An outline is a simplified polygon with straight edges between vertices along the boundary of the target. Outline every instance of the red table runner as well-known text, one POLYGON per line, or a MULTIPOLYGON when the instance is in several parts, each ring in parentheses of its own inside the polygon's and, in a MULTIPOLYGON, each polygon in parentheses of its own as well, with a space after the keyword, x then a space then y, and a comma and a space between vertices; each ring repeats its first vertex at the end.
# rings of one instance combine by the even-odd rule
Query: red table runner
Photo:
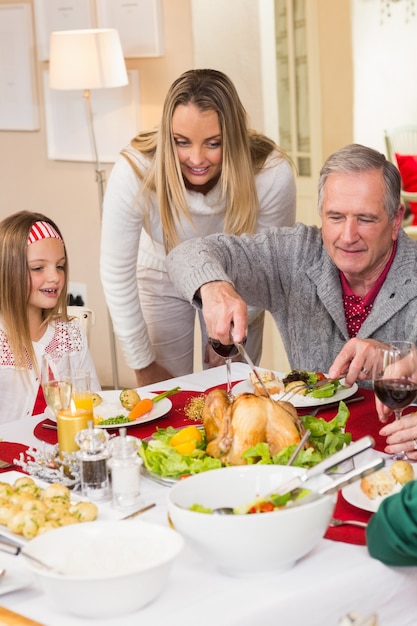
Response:
MULTIPOLYGON (((153 421, 133 426, 129 426, 127 430, 128 435, 143 439, 152 435, 157 428, 165 428, 170 426, 178 428, 197 423, 188 419, 184 412, 184 407, 191 398, 200 396, 203 392, 187 391, 181 391, 168 398, 172 401, 172 406, 169 412, 164 416, 153 421)), ((57 431, 44 428, 42 424, 54 424, 51 420, 45 419, 38 423, 34 430, 34 435, 39 439, 48 443, 53 444, 57 444, 57 431)), ((120 426, 118 426, 113 429, 108 429, 110 433, 117 433, 120 426)))
MULTIPOLYGON (((374 394, 372 390, 359 389, 355 395, 364 397, 364 401, 349 405, 350 415, 345 429, 352 434, 352 439, 356 440, 366 435, 371 435, 375 440, 375 449, 382 452, 385 446, 385 438, 379 435, 379 431, 382 426, 378 419, 375 408, 374 394)), ((201 392, 183 391, 171 396, 172 408, 166 415, 155 421, 145 423, 141 425, 129 427, 128 434, 140 438, 145 438, 150 436, 154 433, 156 428, 165 428, 169 426, 177 428, 197 422, 188 420, 184 412, 184 407, 191 398, 199 396, 201 392)), ((340 526, 333 528, 329 528, 325 536, 329 539, 362 545, 366 544, 365 530, 360 528, 345 526, 340 526)), ((348 503, 339 492, 334 516, 340 519, 354 519, 367 522, 372 514, 348 503)), ((57 435, 56 431, 44 429, 42 424, 50 420, 43 420, 34 429, 35 437, 52 444, 57 444, 57 435)), ((317 416, 327 420, 332 419, 336 413, 335 407, 327 409, 323 408, 317 416)), ((299 409, 299 414, 308 414, 308 409, 303 410, 299 409)), ((109 432, 117 432, 116 428, 109 432)), ((410 408, 409 412, 414 409, 410 408)))

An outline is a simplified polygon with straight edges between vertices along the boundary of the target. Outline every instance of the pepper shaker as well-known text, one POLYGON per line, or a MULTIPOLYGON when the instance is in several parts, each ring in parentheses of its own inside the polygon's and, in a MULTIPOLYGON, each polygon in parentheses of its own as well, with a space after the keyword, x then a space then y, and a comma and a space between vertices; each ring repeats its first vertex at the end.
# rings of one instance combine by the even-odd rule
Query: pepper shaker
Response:
POLYGON ((108 469, 107 462, 108 457, 107 444, 109 437, 105 430, 92 427, 94 423, 90 421, 87 428, 76 434, 75 438, 80 449, 77 453, 80 465, 81 490, 83 495, 94 500, 103 500, 110 496, 108 469))
POLYGON ((119 431, 120 436, 111 440, 109 446, 111 457, 109 461, 109 465, 111 470, 112 494, 113 505, 120 510, 132 509, 138 505, 140 491, 140 475, 142 460, 138 455, 138 450, 141 444, 140 440, 134 437, 126 436, 126 428, 121 428, 119 431))

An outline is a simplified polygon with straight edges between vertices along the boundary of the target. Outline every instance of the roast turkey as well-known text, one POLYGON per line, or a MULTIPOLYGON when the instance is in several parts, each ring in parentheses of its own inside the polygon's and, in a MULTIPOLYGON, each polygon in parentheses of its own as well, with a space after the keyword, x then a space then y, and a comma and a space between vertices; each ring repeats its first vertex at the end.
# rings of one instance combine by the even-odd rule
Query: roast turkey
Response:
POLYGON ((303 426, 292 404, 285 402, 275 401, 269 398, 248 393, 239 394, 233 402, 229 401, 225 392, 219 389, 215 389, 208 394, 203 411, 202 417, 208 443, 206 451, 208 455, 221 459, 225 464, 236 465, 246 464, 243 454, 247 449, 261 442, 269 443, 271 456, 275 455, 281 450, 291 445, 299 443, 303 430, 303 426))

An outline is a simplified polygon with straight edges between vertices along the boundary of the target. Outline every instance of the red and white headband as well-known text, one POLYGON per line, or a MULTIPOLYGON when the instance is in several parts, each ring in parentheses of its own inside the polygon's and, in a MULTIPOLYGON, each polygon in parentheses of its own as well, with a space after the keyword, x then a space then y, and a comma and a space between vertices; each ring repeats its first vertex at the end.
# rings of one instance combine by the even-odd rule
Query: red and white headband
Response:
POLYGON ((55 228, 49 223, 44 221, 36 221, 32 226, 30 231, 28 235, 27 244, 28 245, 45 238, 54 238, 58 239, 63 242, 62 238, 55 228))

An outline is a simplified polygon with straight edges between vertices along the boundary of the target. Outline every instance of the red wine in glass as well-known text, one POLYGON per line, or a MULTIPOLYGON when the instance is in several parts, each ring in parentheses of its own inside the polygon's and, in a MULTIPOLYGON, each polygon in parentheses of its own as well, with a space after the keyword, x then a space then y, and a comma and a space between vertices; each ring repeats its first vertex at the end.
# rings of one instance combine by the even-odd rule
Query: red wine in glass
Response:
MULTIPOLYGON (((382 346, 376 350, 373 368, 373 384, 375 396, 386 406, 393 410, 396 420, 401 419, 403 410, 417 399, 417 352, 416 347, 412 342, 402 341, 393 341, 388 345, 382 346)), ((406 451, 400 451, 391 456, 395 460, 401 459, 407 460, 406 451)))
MULTIPOLYGON (((229 399, 232 402, 234 398, 232 391, 231 371, 231 367, 232 359, 239 354, 238 348, 236 347, 234 343, 228 344, 223 344, 217 340, 210 338, 209 337, 208 341, 212 348, 215 353, 219 356, 225 358, 227 377, 227 387, 226 392, 229 399)), ((246 342, 246 338, 242 342, 244 345, 246 342)))
POLYGON ((410 405, 417 397, 417 384, 407 379, 378 379, 374 381, 374 389, 375 393, 381 402, 390 408, 394 410, 402 409, 410 405))

